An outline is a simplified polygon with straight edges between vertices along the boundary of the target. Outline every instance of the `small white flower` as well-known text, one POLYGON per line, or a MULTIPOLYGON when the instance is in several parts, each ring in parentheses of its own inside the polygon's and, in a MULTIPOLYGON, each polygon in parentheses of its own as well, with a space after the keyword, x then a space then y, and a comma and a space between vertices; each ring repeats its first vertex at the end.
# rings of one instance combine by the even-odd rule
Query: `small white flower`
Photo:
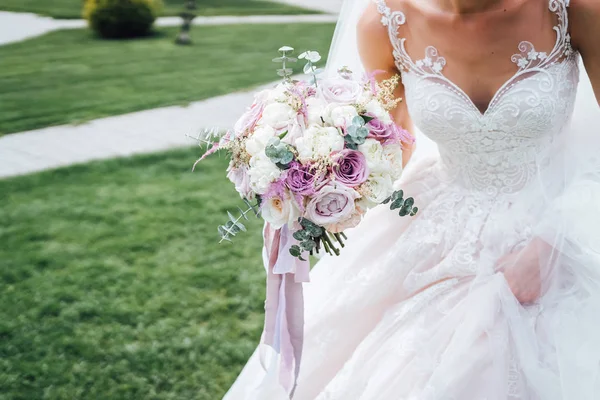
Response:
POLYGON ((281 52, 285 52, 294 51, 294 48, 289 46, 285 46, 281 47, 278 51, 281 52))
POLYGON ((440 73, 442 71, 443 67, 442 63, 438 61, 437 61, 433 63, 433 65, 432 70, 436 73, 440 73))
POLYGON ((282 172, 268 157, 263 151, 250 159, 250 167, 248 171, 248 175, 250 180, 250 186, 253 191, 258 194, 264 194, 268 189, 271 183, 278 179, 282 172))
POLYGON ((538 55, 538 59, 543 60, 547 59, 548 57, 547 53, 545 52, 539 52, 538 55))
POLYGON ((529 63, 527 59, 525 58, 520 58, 517 63, 518 67, 522 69, 527 67, 529 63))
POLYGON ((331 127, 311 126, 304 132, 304 136, 297 139, 295 144, 298 151, 298 158, 303 162, 311 160, 315 160, 324 157, 328 157, 332 152, 341 151, 344 147, 344 139, 336 128, 331 127))
POLYGON ((416 66, 420 68, 423 67, 424 63, 423 60, 417 60, 416 62, 416 66))
POLYGON ((431 67, 433 63, 432 59, 429 57, 425 57, 423 60, 423 64, 428 67, 431 67))
POLYGON ((538 56, 538 52, 537 52, 533 49, 527 54, 527 58, 530 60, 536 60, 538 56))

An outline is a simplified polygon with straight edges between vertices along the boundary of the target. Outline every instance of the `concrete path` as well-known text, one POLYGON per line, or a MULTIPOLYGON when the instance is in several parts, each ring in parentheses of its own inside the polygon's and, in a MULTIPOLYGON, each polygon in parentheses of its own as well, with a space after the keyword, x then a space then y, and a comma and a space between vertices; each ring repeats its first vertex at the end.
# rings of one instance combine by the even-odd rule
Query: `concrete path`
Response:
MULTIPOLYGON (((322 11, 324 12, 337 14, 341 8, 342 4, 344 0, 274 0, 283 3, 298 6, 303 8, 322 11)), ((351 1, 353 0, 346 0, 351 1)))
POLYGON ((0 178, 30 173, 47 169, 95 160, 165 150, 170 148, 193 145, 197 142, 187 136, 195 136, 204 128, 215 128, 228 129, 252 102, 254 90, 231 94, 193 103, 187 107, 173 106, 100 119, 81 125, 66 125, 7 135, 0 138, 0 178))
MULTIPOLYGON (((34 14, 5 12, 0 11, 0 45, 22 41, 57 30, 66 29, 79 29, 87 26, 86 21, 82 20, 59 20, 34 14)), ((193 21, 194 25, 254 24, 304 23, 325 22, 336 22, 337 16, 332 14, 323 14, 321 15, 280 15, 258 16, 230 16, 198 17, 193 21)), ((155 25, 165 27, 181 25, 181 17, 160 17, 155 25)))

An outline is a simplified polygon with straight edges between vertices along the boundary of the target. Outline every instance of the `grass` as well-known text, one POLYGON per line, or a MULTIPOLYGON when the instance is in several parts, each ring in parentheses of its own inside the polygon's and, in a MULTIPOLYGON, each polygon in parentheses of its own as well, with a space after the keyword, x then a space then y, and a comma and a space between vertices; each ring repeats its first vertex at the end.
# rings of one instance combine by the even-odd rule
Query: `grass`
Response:
MULTIPOLYGON (((304 14, 317 13, 313 11, 275 2, 260 0, 196 0, 198 7, 196 14, 205 16, 226 15, 235 15, 304 14)), ((4 11, 25 12, 35 13, 63 19, 80 19, 83 0, 0 0, 0 10, 4 11)), ((173 16, 178 15, 184 9, 185 0, 163 0, 164 6, 162 16, 173 16)))
POLYGON ((326 55, 334 28, 333 24, 293 24, 289 25, 242 25, 193 27, 194 46, 176 46, 173 41, 177 29, 160 29, 155 36, 139 40, 123 41, 96 40, 88 30, 59 31, 24 42, 0 47, 0 135, 54 125, 83 122, 91 119, 169 105, 184 105, 190 102, 228 93, 277 79, 275 72, 277 66, 270 61, 284 43, 300 49, 316 49, 326 55))
POLYGON ((204 162, 194 174, 189 169, 200 152, 195 148, 152 155, 93 163, 0 181, 0 347, 0 400, 144 399, 219 400, 233 381, 258 342, 263 323, 264 273, 261 258, 260 220, 254 219, 247 224, 249 232, 236 239, 235 245, 218 244, 217 225, 226 221, 226 211, 243 204, 224 177, 225 157, 215 157, 204 162))

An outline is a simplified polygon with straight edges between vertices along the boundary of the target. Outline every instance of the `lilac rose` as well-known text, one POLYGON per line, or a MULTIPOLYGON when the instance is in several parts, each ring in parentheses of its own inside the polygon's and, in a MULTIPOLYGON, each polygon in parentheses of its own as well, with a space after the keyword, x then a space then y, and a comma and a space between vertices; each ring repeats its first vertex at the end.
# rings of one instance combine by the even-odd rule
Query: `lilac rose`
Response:
POLYGON ((323 97, 328 103, 351 104, 357 103, 363 92, 362 86, 357 81, 342 79, 327 79, 329 80, 324 80, 319 83, 319 89, 323 97))
POLYGON ((315 168, 310 165, 303 165, 299 163, 295 163, 291 168, 287 170, 286 185, 292 192, 303 195, 308 196, 314 195, 316 191, 320 189, 326 182, 326 177, 316 171, 315 168))
POLYGON ((343 185, 337 185, 330 183, 322 188, 309 202, 306 208, 306 217, 310 220, 318 225, 327 227, 327 225, 336 224, 351 218, 355 210, 355 201, 361 195, 353 189, 343 185))
POLYGON ((396 132, 394 128, 394 124, 387 124, 376 118, 369 121, 366 126, 369 131, 368 137, 376 139, 383 142, 394 140, 398 140, 396 132))
POLYGON ((366 159, 363 153, 359 151, 349 149, 345 149, 338 153, 336 159, 336 164, 333 169, 336 181, 348 186, 355 187, 365 182, 368 178, 369 172, 366 159))

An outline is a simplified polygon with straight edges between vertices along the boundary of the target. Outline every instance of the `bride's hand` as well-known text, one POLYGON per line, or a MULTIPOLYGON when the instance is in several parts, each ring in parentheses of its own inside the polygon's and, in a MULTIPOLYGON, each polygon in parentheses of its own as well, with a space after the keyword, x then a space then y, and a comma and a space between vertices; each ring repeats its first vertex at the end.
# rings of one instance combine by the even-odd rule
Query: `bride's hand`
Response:
POLYGON ((539 254, 540 246, 547 246, 544 242, 535 239, 523 250, 509 254, 503 257, 497 262, 497 266, 504 274, 506 280, 513 294, 521 304, 530 304, 535 302, 541 295, 541 286, 542 288, 539 254))

